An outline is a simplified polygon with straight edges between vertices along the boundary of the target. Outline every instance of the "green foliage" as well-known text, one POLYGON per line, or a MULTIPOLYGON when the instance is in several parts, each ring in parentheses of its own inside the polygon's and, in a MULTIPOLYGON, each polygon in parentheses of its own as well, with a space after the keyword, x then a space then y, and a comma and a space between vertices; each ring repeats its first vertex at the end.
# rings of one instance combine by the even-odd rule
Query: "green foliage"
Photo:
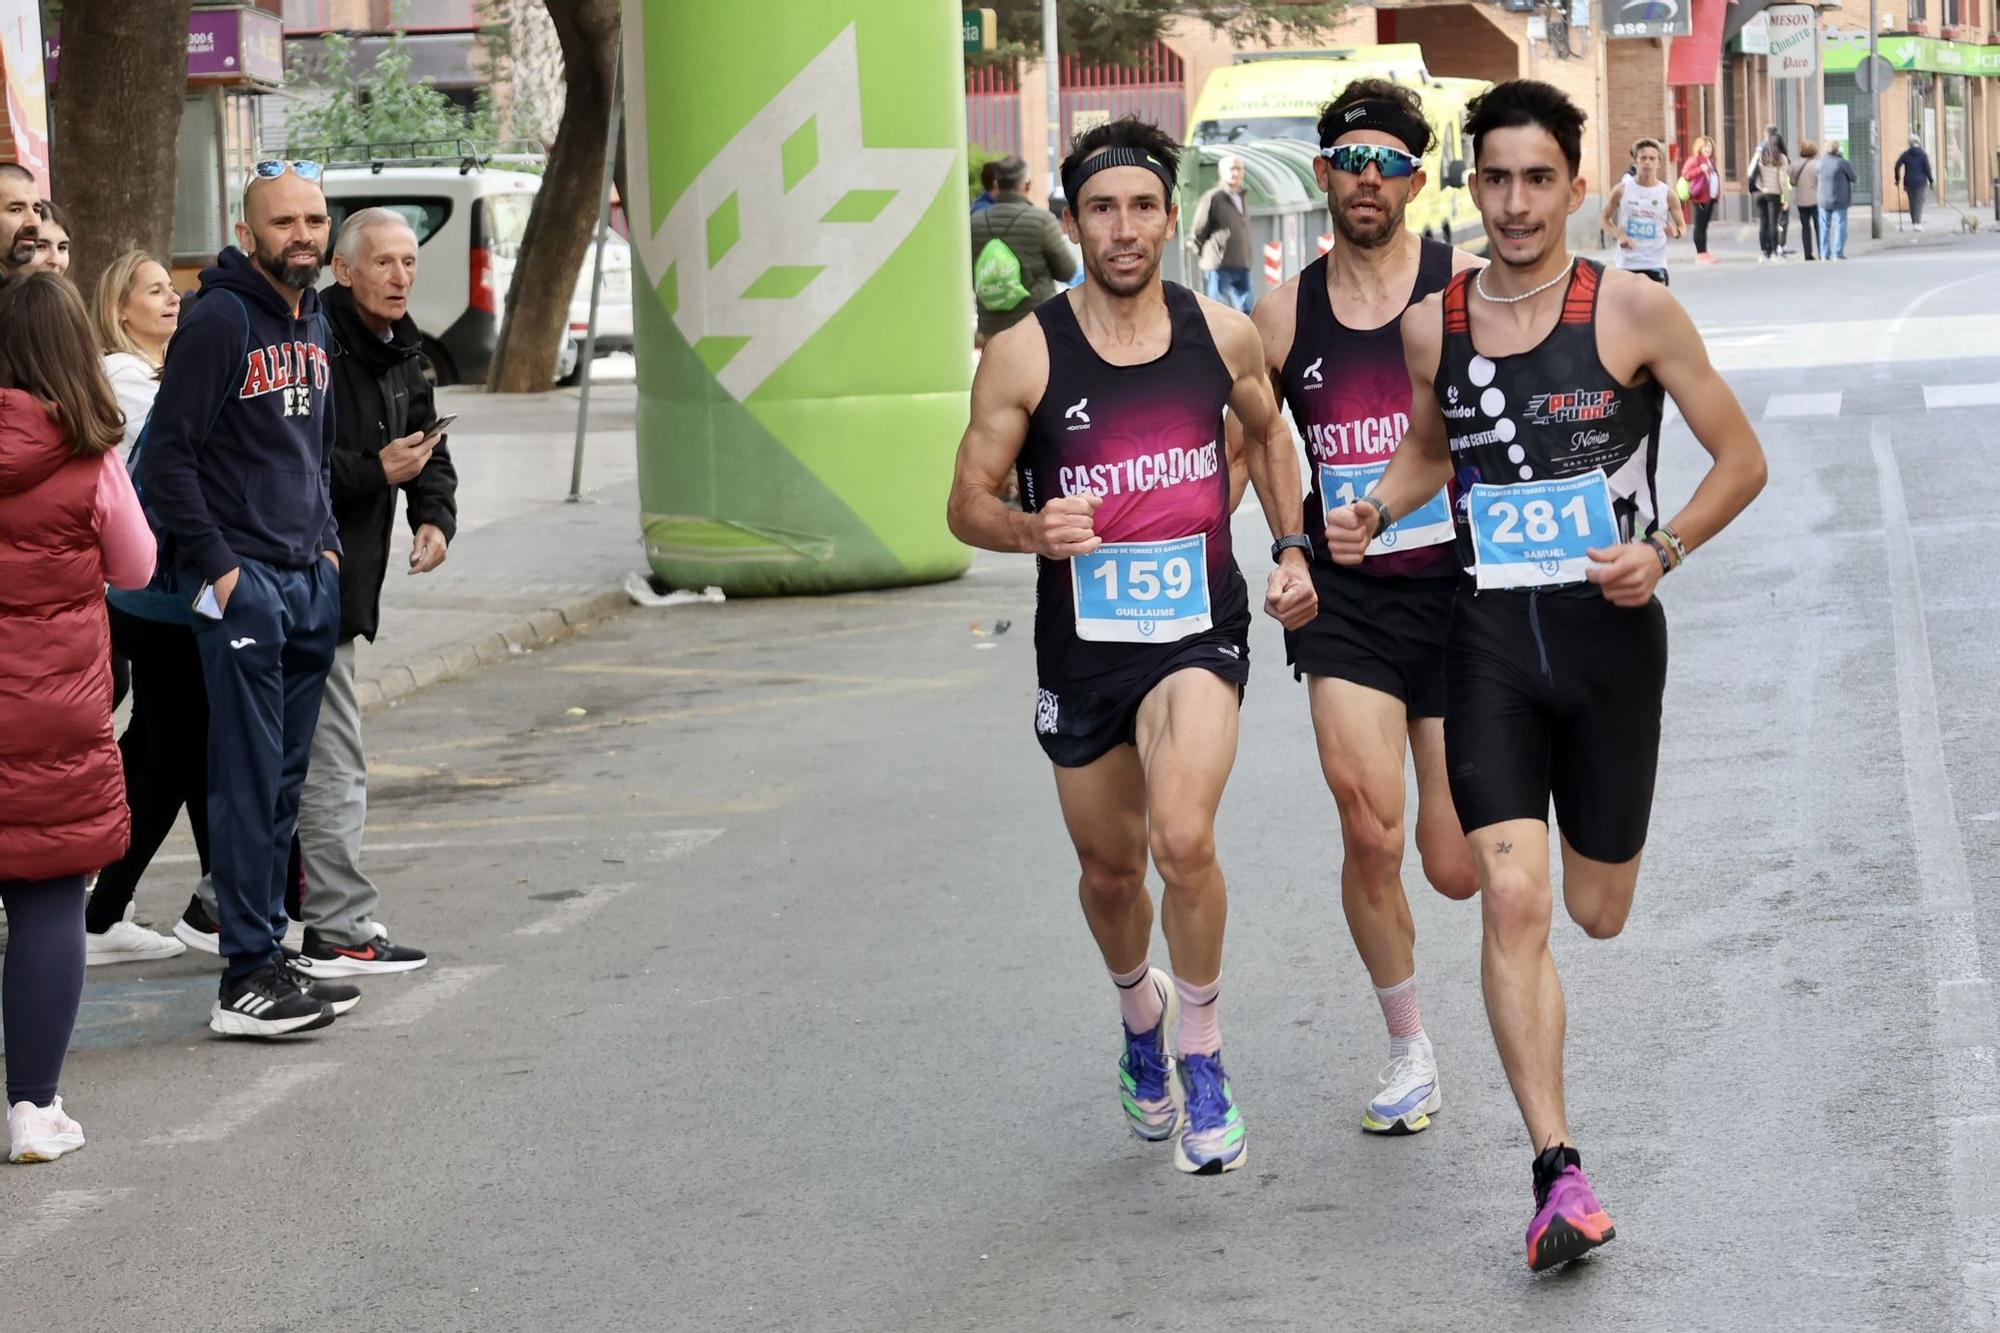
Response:
MULTIPOLYGON (((1241 45, 1266 45, 1278 40, 1307 42, 1327 30, 1338 18, 1345 0, 1322 3, 1290 3, 1285 0, 1064 0, 1059 9, 1059 44, 1063 54, 1088 61, 1131 65, 1141 51, 1162 37, 1175 18, 1184 16, 1210 24, 1241 45)), ((994 53, 973 59, 973 64, 1039 57, 1042 31, 1041 0, 984 0, 996 12, 998 39, 994 53)))
POLYGON ((354 70, 352 42, 338 33, 323 38, 318 59, 310 62, 295 55, 291 75, 293 84, 327 95, 324 103, 295 111, 288 123, 286 153, 302 155, 338 146, 412 142, 440 153, 454 152, 459 140, 489 141, 496 137, 491 106, 483 92, 476 107, 469 112, 452 102, 428 80, 412 77, 412 56, 401 33, 391 36, 382 55, 365 74, 354 70))

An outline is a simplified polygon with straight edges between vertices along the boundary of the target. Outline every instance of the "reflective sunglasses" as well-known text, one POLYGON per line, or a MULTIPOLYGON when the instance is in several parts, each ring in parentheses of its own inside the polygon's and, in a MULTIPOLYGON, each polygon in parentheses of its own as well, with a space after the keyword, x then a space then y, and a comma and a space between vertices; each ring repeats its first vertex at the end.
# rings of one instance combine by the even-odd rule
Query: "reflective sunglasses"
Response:
POLYGON ((1377 167, 1381 176, 1386 179, 1411 176, 1418 168, 1420 159, 1403 150, 1378 144, 1347 144, 1321 148, 1319 155, 1329 161, 1335 170, 1358 176, 1371 164, 1377 167))
POLYGON ((289 170, 300 178, 309 182, 319 182, 323 174, 323 165, 317 161, 303 160, 288 161, 272 159, 257 162, 254 168, 255 176, 264 179, 274 179, 283 175, 289 170))

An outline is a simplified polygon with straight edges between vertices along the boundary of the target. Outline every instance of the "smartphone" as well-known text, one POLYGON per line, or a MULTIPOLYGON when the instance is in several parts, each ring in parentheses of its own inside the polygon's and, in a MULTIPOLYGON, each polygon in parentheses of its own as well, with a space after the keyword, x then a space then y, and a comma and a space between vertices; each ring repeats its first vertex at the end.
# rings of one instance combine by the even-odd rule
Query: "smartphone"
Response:
POLYGON ((422 444, 431 445, 459 418, 457 413, 443 415, 427 429, 422 444))

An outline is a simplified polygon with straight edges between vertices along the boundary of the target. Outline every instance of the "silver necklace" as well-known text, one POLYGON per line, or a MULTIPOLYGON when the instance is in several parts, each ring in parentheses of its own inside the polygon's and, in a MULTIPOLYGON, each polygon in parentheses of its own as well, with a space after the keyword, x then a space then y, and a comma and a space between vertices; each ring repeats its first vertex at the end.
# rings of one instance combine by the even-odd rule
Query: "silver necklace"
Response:
POLYGON ((1574 266, 1575 260, 1573 256, 1571 260, 1557 275, 1541 285, 1518 295, 1495 297, 1488 292, 1483 281, 1485 268, 1478 269, 1475 276, 1475 287, 1482 298, 1492 303, 1509 304, 1522 302, 1550 289, 1566 279, 1574 266))

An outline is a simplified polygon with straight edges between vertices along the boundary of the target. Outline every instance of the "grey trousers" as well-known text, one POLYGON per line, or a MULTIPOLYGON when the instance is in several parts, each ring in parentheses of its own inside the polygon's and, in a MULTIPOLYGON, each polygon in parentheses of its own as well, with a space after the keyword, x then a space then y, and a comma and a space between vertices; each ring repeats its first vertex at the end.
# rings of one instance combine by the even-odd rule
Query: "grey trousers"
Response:
POLYGON ((1929 190, 1929 184, 1908 184, 1906 192, 1910 221, 1914 224, 1922 224, 1925 204, 1929 190))
MULTIPOLYGON (((301 912, 302 922, 333 944, 352 947, 365 945, 375 934, 374 916, 380 892, 361 868, 361 849, 366 813, 366 772, 356 680, 354 640, 339 643, 326 683, 300 802, 297 829, 307 885, 301 912)), ((214 919, 217 908, 212 881, 204 876, 197 890, 204 907, 214 919)))

